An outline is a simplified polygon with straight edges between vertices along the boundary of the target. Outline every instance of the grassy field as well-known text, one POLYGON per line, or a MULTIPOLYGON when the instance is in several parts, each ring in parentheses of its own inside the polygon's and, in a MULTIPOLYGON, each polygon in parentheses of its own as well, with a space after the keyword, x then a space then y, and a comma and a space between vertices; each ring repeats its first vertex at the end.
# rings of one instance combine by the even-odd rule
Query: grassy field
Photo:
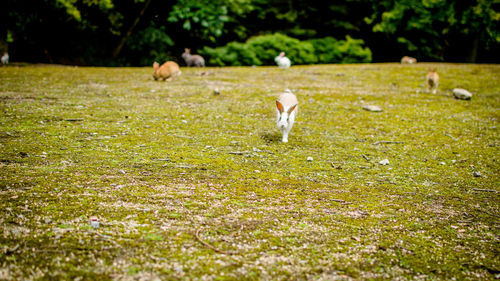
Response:
POLYGON ((49 66, 0 67, 0 280, 42 279, 145 280, 185 279, 204 280, 257 280, 442 279, 492 280, 500 277, 500 126, 500 65, 426 64, 413 65, 383 64, 294 66, 286 71, 275 67, 183 68, 183 75, 171 82, 153 82, 151 68, 96 68, 49 66), (281 143, 281 136, 275 124, 275 98, 288 87, 299 97, 299 112, 287 144, 281 143), (437 66, 442 81, 437 94, 425 92, 425 76, 429 66, 437 66), (468 101, 454 99, 451 92, 454 87, 466 88, 475 95, 468 101), (383 112, 363 111, 364 105, 379 105, 383 112), (389 165, 378 163, 387 158, 389 165), (217 87, 221 95, 212 95, 217 87))

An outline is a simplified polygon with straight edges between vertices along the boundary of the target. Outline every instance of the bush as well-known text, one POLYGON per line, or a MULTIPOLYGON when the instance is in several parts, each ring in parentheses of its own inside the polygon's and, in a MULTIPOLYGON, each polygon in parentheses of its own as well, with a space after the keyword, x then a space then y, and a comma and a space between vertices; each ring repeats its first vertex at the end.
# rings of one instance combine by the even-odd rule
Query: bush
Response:
POLYGON ((274 58, 281 52, 285 51, 287 56, 292 62, 292 64, 312 64, 317 62, 317 59, 314 53, 314 48, 312 44, 308 42, 299 40, 282 34, 276 33, 277 34, 259 36, 251 38, 246 43, 249 47, 264 64, 269 65, 275 64, 274 58))
POLYGON ((338 41, 332 37, 327 37, 323 38, 320 38, 308 40, 313 46, 315 50, 315 55, 317 56, 319 63, 339 63, 341 60, 341 52, 337 47, 338 41))
POLYGON ((285 51, 287 56, 290 58, 293 64, 309 64, 318 62, 314 53, 314 48, 311 43, 292 38, 282 34, 276 33, 277 34, 259 36, 251 38, 245 43, 232 42, 225 46, 216 48, 205 47, 200 53, 208 57, 208 61, 209 65, 226 66, 253 65, 275 65, 274 59, 280 52, 285 51))
POLYGON ((341 63, 367 63, 372 61, 372 55, 371 50, 367 47, 363 48, 364 41, 361 39, 354 39, 349 36, 346 36, 346 41, 340 40, 338 46, 339 51, 343 54, 343 59, 342 57, 341 63))
POLYGON ((371 50, 367 47, 363 48, 364 41, 360 39, 356 39, 346 36, 346 40, 337 40, 332 37, 328 37, 303 41, 278 33, 265 35, 250 38, 244 43, 232 42, 225 46, 214 48, 205 47, 200 53, 208 58, 208 65, 225 66, 256 65, 275 65, 274 59, 280 52, 285 51, 287 57, 289 57, 293 64, 335 63, 348 63, 371 62, 371 50))
POLYGON ((372 58, 371 50, 367 47, 363 48, 364 41, 360 39, 354 39, 349 36, 346 36, 346 40, 337 40, 332 37, 328 37, 308 40, 314 47, 316 56, 317 56, 320 63, 364 63, 371 62, 372 58))
POLYGON ((254 65, 261 65, 262 63, 255 55, 255 53, 248 48, 245 44, 236 42, 232 42, 225 46, 217 48, 213 48, 205 47, 200 53, 208 57, 208 64, 212 65, 223 66, 231 66, 254 65))

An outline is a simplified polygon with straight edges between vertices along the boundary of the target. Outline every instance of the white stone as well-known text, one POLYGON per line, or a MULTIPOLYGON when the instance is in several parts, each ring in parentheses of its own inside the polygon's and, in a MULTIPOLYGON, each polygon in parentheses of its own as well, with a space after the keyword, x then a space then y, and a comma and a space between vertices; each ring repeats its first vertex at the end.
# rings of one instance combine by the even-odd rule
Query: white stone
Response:
POLYGON ((473 94, 468 91, 464 89, 456 88, 454 90, 453 88, 453 93, 454 97, 458 99, 467 100, 471 99, 472 95, 473 94))
POLYGON ((388 165, 389 164, 389 160, 387 159, 385 159, 381 161, 380 160, 379 164, 384 165, 388 165))
POLYGON ((309 157, 311 156, 307 157, 307 161, 311 162, 312 160, 313 162, 313 157, 309 157))
POLYGON ((183 271, 183 267, 181 266, 175 266, 174 269, 177 273, 182 273, 183 271))
POLYGON ((99 226, 100 224, 97 216, 93 216, 91 217, 90 218, 90 223, 91 227, 95 228, 99 228, 99 226))
POLYGON ((373 105, 364 105, 363 108, 365 110, 373 112, 381 112, 382 110, 379 106, 373 105))

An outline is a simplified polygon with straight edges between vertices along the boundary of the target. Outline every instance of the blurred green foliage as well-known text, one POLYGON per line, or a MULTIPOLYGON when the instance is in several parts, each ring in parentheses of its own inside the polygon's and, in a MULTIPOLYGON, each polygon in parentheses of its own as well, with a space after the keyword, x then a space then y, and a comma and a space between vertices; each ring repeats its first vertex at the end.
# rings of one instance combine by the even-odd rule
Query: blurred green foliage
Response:
POLYGON ((308 40, 313 46, 319 63, 367 63, 372 61, 372 51, 367 47, 363 47, 364 41, 360 39, 354 39, 349 36, 346 36, 345 40, 337 40, 332 37, 328 37, 308 40))
POLYGON ((244 43, 232 42, 222 47, 213 48, 205 47, 200 53, 206 56, 210 65, 223 66, 262 65, 275 65, 274 59, 280 52, 285 51, 286 56, 290 58, 293 64, 335 63, 350 63, 371 62, 372 56, 370 49, 364 46, 363 40, 350 38, 352 37, 346 35, 346 40, 337 40, 332 37, 319 38, 303 41, 278 33, 253 37, 244 43))
POLYGON ((401 49, 405 49, 417 57, 426 57, 438 60, 444 60, 447 52, 451 52, 458 48, 465 50, 464 59, 471 62, 476 61, 480 47, 487 50, 499 47, 500 39, 500 1, 482 0, 464 0, 460 1, 448 0, 384 0, 373 2, 374 13, 365 19, 366 23, 372 26, 373 32, 382 33, 393 38, 399 44, 401 49))
POLYGON ((143 65, 153 64, 150 62, 157 61, 162 62, 173 59, 172 57, 168 55, 168 49, 174 45, 174 42, 166 32, 164 25, 159 27, 152 22, 149 27, 136 33, 130 38, 128 46, 130 50, 143 53, 140 57, 131 59, 136 60, 136 64, 143 65))
POLYGON ((232 66, 255 65, 262 65, 262 63, 257 57, 254 51, 248 48, 247 44, 236 42, 231 42, 225 46, 216 48, 205 47, 199 52, 208 58, 208 64, 218 66, 232 66))
POLYGON ((0 11, 0 42, 8 42, 11 61, 25 61, 73 64, 116 65, 150 65, 152 61, 176 58, 179 62, 183 47, 198 50, 211 57, 208 64, 219 65, 246 65, 273 64, 277 52, 284 49, 294 64, 321 63, 340 63, 376 61, 398 61, 404 55, 415 56, 418 60, 488 62, 500 62, 500 2, 487 0, 354 0, 328 3, 316 0, 122 0, 5 0, 0 11))
POLYGON ((299 40, 279 33, 274 33, 276 34, 259 36, 251 38, 246 42, 249 48, 254 51, 257 57, 266 65, 275 64, 274 58, 281 52, 285 50, 286 56, 291 59, 293 64, 310 64, 318 62, 314 53, 314 49, 311 43, 299 40))
POLYGON ((178 0, 176 4, 173 7, 168 17, 168 21, 182 24, 182 28, 192 35, 208 38, 210 41, 215 42, 217 37, 222 35, 224 24, 229 21, 228 10, 224 3, 226 1, 200 0, 178 0))

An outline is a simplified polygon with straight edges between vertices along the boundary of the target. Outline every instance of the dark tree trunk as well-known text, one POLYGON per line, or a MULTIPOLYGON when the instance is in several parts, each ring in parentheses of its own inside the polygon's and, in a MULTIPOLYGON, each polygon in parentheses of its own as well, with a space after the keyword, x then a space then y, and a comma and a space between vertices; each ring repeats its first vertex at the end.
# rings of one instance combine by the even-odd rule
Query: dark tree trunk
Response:
POLYGON ((47 58, 50 64, 54 64, 54 59, 53 61, 52 57, 47 49, 44 49, 43 51, 47 58))
POLYGON ((127 32, 122 38, 119 44, 115 49, 113 52, 113 58, 117 58, 123 47, 137 25, 144 14, 144 13, 150 4, 152 0, 147 0, 143 8, 127 32))
POLYGON ((476 63, 477 61, 478 54, 479 48, 480 34, 476 34, 474 38, 473 39, 471 48, 468 53, 466 58, 466 62, 472 63, 476 63))

